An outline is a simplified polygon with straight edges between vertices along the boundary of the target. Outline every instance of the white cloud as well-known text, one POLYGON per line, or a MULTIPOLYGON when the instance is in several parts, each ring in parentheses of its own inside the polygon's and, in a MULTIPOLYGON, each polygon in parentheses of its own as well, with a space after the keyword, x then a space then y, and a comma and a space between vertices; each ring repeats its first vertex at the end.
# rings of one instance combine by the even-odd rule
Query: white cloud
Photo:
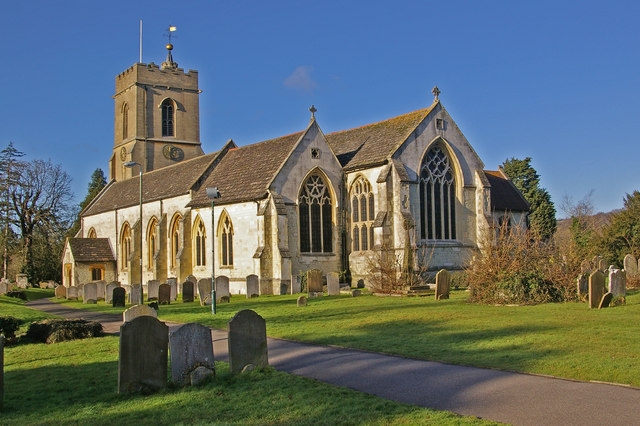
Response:
POLYGON ((313 70, 313 68, 309 66, 298 66, 284 81, 284 85, 289 88, 306 92, 311 92, 318 85, 311 77, 311 73, 313 70))

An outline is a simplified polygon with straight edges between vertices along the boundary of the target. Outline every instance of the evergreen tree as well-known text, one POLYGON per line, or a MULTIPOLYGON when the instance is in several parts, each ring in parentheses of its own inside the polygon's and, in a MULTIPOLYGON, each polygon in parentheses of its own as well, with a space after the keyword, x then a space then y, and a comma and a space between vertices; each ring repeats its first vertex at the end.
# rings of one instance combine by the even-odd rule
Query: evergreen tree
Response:
POLYGON ((504 172, 514 184, 522 193, 530 205, 529 222, 530 228, 544 239, 548 239, 552 237, 556 229, 555 207, 547 190, 539 187, 540 177, 536 170, 531 165, 531 158, 528 157, 523 160, 515 158, 507 159, 502 165, 504 172))
POLYGON ((13 142, 10 141, 6 148, 0 151, 0 188, 1 192, 0 199, 0 216, 2 219, 2 253, 3 261, 2 266, 3 272, 2 276, 6 279, 9 260, 9 254, 16 241, 16 234, 11 227, 15 220, 15 216, 11 199, 11 194, 14 189, 20 182, 20 170, 24 164, 18 159, 26 155, 13 146, 13 142))
MULTIPOLYGON (((86 208, 99 192, 105 187, 107 182, 102 169, 98 168, 91 174, 91 179, 88 186, 87 194, 85 198, 79 205, 79 212, 86 208)), ((72 226, 67 233, 67 236, 71 237, 75 236, 80 228, 80 218, 78 214, 72 226)))
POLYGON ((637 257, 640 256, 640 192, 635 191, 631 194, 626 194, 624 201, 624 208, 613 215, 610 223, 604 230, 601 243, 602 248, 607 260, 616 264, 621 267, 626 254, 633 254, 637 257))

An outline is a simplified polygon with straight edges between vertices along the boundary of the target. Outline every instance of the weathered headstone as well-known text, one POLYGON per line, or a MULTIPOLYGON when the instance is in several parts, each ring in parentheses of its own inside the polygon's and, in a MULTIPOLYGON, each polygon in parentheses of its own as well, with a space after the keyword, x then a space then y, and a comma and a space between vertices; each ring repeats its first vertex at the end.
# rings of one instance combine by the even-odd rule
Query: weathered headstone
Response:
POLYGON ((301 292, 301 287, 300 276, 296 277, 292 281, 292 287, 291 292, 292 294, 296 294, 301 292))
POLYGON ((598 266, 598 270, 603 271, 603 272, 607 270, 607 261, 604 259, 600 259, 598 266))
POLYGON ((624 269, 627 274, 627 275, 632 276, 638 274, 638 262, 635 257, 631 254, 627 254, 624 259, 624 269))
POLYGON ((128 309, 123 312, 123 322, 128 322, 132 320, 141 316, 151 316, 157 319, 157 311, 154 309, 147 305, 136 305, 128 309))
POLYGON ((29 285, 28 281, 27 276, 26 274, 17 274, 16 277, 16 283, 17 287, 22 288, 27 288, 29 285))
POLYGON ((212 286, 210 278, 205 278, 198 281, 198 298, 199 296, 201 306, 210 305, 212 304, 211 296, 212 286))
POLYGON ((587 274, 582 274, 578 276, 577 281, 577 286, 578 296, 580 297, 587 296, 589 291, 588 276, 587 274))
POLYGON ((604 287, 605 289, 604 280, 604 276, 602 272, 598 270, 592 273, 589 277, 589 302, 590 308, 597 308, 604 294, 604 287))
MULTIPOLYGON (((213 347, 211 332, 209 328, 197 323, 189 323, 181 326, 171 334, 169 339, 171 363, 171 376, 174 383, 184 385, 192 382, 191 376, 198 367, 204 367, 210 372, 209 375, 215 375, 213 347)), ((197 373, 198 380, 202 380, 202 371, 197 373)))
POLYGON ((259 279, 257 275, 251 274, 246 277, 246 298, 250 298, 254 295, 259 295, 259 279))
POLYGON ((142 303, 141 286, 140 284, 132 284, 131 287, 129 294, 129 303, 132 305, 137 305, 142 303))
POLYGON ((365 283, 363 279, 359 279, 357 282, 357 286, 355 286, 359 289, 361 289, 365 288, 365 283))
POLYGON ((613 294, 611 292, 607 292, 602 298, 599 304, 598 309, 606 308, 609 307, 610 304, 613 298, 613 294))
POLYGON ((609 292, 613 294, 613 298, 614 297, 626 296, 626 271, 615 269, 609 272, 609 292))
POLYGON ((96 283, 88 283, 83 286, 83 304, 88 304, 95 303, 97 300, 97 287, 96 283))
POLYGON ((307 290, 309 293, 314 292, 323 292, 322 277, 322 272, 316 268, 311 270, 307 271, 307 290))
POLYGON ((240 373, 246 365, 252 364, 258 367, 264 367, 268 366, 268 354, 266 332, 266 324, 263 318, 252 310, 240 310, 228 323, 228 349, 230 369, 231 373, 240 373))
MULTIPOLYGON (((66 298, 67 293, 67 289, 65 286, 61 285, 59 285, 55 290, 55 297, 58 298, 66 298)), ((0 294, 3 294, 1 288, 2 284, 0 284, 0 294)))
POLYGON ((338 273, 334 272, 330 272, 332 273, 327 274, 327 292, 329 296, 335 295, 339 295, 340 293, 340 288, 339 277, 338 273))
POLYGON ((111 302, 113 307, 125 307, 126 299, 126 292, 124 288, 120 287, 115 287, 112 289, 112 293, 111 302))
POLYGON ((197 284, 198 280, 197 279, 194 275, 189 275, 186 277, 186 281, 191 281, 194 285, 197 284))
POLYGON ((8 291, 8 284, 4 282, 0 282, 0 295, 3 295, 7 293, 8 291))
POLYGON ((2 411, 3 407, 4 382, 4 349, 6 338, 0 333, 0 411, 2 411))
POLYGON ((436 287, 435 296, 436 300, 449 299, 450 283, 450 275, 448 271, 442 268, 436 275, 436 287))
POLYGON ((120 328, 120 342, 118 372, 118 393, 144 392, 161 389, 166 386, 167 370, 168 326, 151 316, 143 316, 124 323, 120 328))
POLYGON ((67 288, 66 292, 66 296, 67 300, 77 300, 78 298, 78 288, 74 286, 70 286, 72 287, 67 288))
POLYGON ((185 303, 194 301, 194 284, 190 281, 185 281, 182 285, 182 299, 185 303))
POLYGON ((157 280, 149 280, 147 284, 147 299, 148 301, 157 300, 158 298, 158 292, 160 284, 161 283, 157 280))
POLYGON ((171 298, 171 286, 168 284, 162 284, 159 286, 158 297, 158 301, 159 305, 170 304, 171 298))
POLYGON ((229 283, 229 277, 221 275, 215 278, 215 282, 216 298, 218 302, 224 297, 230 298, 229 283))
POLYGON ((585 260, 583 261, 582 261, 580 266, 581 270, 581 273, 590 273, 592 268, 591 263, 589 260, 585 260))
POLYGON ((356 297, 361 296, 362 293, 361 290, 357 289, 353 289, 351 293, 352 297, 356 297))
POLYGON ((298 307, 302 307, 307 306, 307 297, 306 297, 303 295, 302 295, 297 298, 297 305, 298 307))
POLYGON ((94 282, 96 286, 97 299, 95 300, 105 300, 106 284, 106 282, 101 280, 102 281, 96 281, 94 282))
POLYGON ((175 301, 177 300, 178 290, 177 279, 175 278, 167 278, 167 283, 170 287, 171 291, 170 296, 171 301, 175 301))
POLYGON ((105 298, 104 296, 105 303, 111 303, 112 301, 113 294, 113 290, 119 286, 116 283, 112 282, 108 284, 107 284, 105 288, 105 298))

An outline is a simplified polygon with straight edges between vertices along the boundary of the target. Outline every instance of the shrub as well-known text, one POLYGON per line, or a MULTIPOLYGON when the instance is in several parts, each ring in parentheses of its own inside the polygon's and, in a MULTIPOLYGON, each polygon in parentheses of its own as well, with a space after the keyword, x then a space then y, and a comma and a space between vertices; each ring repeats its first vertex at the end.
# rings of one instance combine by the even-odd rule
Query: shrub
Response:
POLYGON ((80 319, 51 319, 31 323, 25 337, 38 342, 47 343, 57 343, 62 341, 102 336, 103 332, 102 326, 99 322, 88 321, 80 319))
POLYGON ((19 328, 19 327, 22 322, 20 319, 14 317, 8 316, 0 316, 0 334, 3 334, 7 340, 12 341, 15 337, 15 333, 19 328))
POLYGON ((15 291, 10 291, 5 294, 9 297, 18 298, 26 301, 27 300, 27 296, 25 291, 17 290, 13 290, 15 291))

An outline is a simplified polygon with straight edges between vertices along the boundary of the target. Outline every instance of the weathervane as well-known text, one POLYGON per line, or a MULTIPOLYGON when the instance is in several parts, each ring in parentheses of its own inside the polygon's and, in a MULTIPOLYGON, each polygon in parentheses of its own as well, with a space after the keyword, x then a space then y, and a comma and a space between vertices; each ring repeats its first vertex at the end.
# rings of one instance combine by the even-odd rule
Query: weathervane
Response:
POLYGON ((177 29, 177 27, 172 25, 170 25, 167 30, 167 33, 165 33, 168 39, 167 49, 172 50, 168 47, 172 45, 171 40, 172 42, 172 33, 176 31, 177 29))
POLYGON ((168 37, 168 42, 166 45, 167 53, 167 57, 165 61, 161 64, 161 69, 165 69, 176 70, 178 66, 178 64, 174 62, 171 52, 173 50, 173 46, 171 42, 172 38, 172 33, 177 30, 177 26, 169 25, 167 33, 164 34, 168 37))

